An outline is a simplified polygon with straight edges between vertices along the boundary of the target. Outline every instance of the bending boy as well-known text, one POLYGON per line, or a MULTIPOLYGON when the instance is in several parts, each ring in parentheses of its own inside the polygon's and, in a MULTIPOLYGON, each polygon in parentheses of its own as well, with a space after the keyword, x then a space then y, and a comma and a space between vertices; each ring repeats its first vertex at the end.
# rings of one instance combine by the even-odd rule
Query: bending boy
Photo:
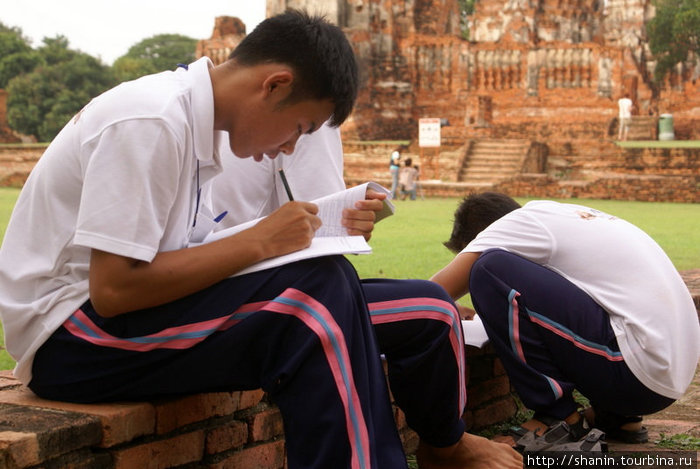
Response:
POLYGON ((591 401, 593 413, 587 416, 593 425, 605 431, 608 437, 631 442, 645 442, 648 434, 641 424, 641 416, 661 410, 683 395, 695 373, 700 347, 700 330, 694 304, 684 282, 663 250, 643 231, 624 220, 584 206, 546 201, 532 201, 523 207, 505 194, 484 193, 467 197, 456 211, 453 232, 446 246, 458 254, 453 261, 432 277, 455 299, 469 293, 491 341, 519 395, 527 407, 536 411, 533 421, 524 426, 529 429, 545 428, 556 420, 565 420, 575 428, 584 426, 571 392, 576 388, 591 401))

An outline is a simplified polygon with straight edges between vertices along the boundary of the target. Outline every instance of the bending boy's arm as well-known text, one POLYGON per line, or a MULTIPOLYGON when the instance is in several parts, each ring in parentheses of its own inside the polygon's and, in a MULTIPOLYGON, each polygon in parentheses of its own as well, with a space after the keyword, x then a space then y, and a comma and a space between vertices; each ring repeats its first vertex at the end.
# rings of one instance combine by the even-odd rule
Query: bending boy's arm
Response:
POLYGON ((309 246, 316 230, 322 224, 316 215, 318 208, 314 204, 303 202, 292 202, 285 205, 253 227, 230 237, 196 247, 171 251, 159 252, 150 263, 94 249, 91 254, 89 278, 89 294, 96 311, 102 316, 110 317, 137 310, 161 305, 200 291, 261 260, 289 253, 309 246))
POLYGON ((469 292, 469 284, 471 269, 474 263, 478 258, 481 253, 477 252, 464 252, 457 255, 448 265, 432 276, 430 280, 441 285, 455 301, 469 292))

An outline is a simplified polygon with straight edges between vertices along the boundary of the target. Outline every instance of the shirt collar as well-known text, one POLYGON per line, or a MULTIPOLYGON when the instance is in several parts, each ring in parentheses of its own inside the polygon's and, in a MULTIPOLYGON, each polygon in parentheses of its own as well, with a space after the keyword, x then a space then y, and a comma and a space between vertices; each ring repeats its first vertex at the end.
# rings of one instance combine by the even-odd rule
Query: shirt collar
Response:
POLYGON ((214 130, 214 105, 213 90, 209 70, 214 65, 208 57, 202 57, 188 66, 187 72, 193 84, 191 97, 194 120, 193 125, 194 151, 203 171, 206 167, 205 173, 214 170, 212 176, 222 171, 220 156, 218 145, 221 132, 214 130))

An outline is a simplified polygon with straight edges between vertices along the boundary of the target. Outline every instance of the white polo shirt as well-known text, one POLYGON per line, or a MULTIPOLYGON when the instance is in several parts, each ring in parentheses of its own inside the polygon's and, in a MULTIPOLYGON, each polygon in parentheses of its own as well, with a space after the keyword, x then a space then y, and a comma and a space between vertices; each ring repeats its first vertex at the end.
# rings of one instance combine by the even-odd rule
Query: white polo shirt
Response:
POLYGON ((533 201, 494 222, 476 237, 462 252, 482 252, 491 248, 502 248, 558 272, 587 293, 609 313, 611 325, 626 363, 637 378, 651 390, 673 399, 681 397, 694 376, 700 353, 700 328, 695 307, 688 289, 670 260, 658 244, 639 228, 621 219, 584 206, 546 201, 533 201))
POLYGON ((213 94, 208 70, 212 63, 204 57, 185 69, 148 76, 122 84, 94 99, 64 127, 48 148, 30 175, 17 201, 0 250, 0 311, 8 351, 18 363, 14 373, 23 383, 30 383, 33 355, 46 340, 88 297, 88 273, 91 248, 150 262, 159 251, 177 250, 186 246, 191 234, 199 188, 221 170, 213 125, 214 117, 213 94))

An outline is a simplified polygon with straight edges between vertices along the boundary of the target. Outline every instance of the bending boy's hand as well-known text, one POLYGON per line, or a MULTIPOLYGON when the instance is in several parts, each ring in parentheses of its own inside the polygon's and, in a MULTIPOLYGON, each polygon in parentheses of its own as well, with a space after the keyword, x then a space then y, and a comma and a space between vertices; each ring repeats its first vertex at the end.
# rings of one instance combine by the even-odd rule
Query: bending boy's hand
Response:
POLYGON ((354 209, 347 208, 343 210, 342 224, 347 230, 349 235, 361 235, 368 241, 371 237, 376 217, 376 212, 382 211, 383 205, 383 201, 386 197, 386 194, 376 192, 372 190, 367 190, 365 200, 361 200, 356 203, 354 209))
POLYGON ((466 306, 457 303, 457 307, 461 318, 465 320, 473 320, 476 314, 475 310, 466 306))

